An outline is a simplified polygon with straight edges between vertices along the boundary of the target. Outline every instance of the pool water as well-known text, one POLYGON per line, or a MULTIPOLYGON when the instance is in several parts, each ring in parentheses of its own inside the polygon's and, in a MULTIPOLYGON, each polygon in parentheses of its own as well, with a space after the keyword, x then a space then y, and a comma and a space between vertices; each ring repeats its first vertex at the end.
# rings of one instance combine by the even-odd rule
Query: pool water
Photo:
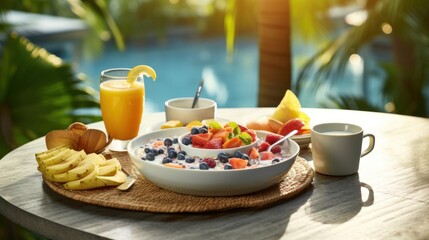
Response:
MULTIPOLYGON (((256 107, 258 102, 259 54, 257 36, 236 38, 235 50, 232 56, 227 55, 224 36, 206 38, 188 37, 171 38, 165 43, 150 43, 145 45, 129 44, 124 52, 117 50, 115 46, 109 46, 99 57, 92 59, 83 59, 79 62, 78 71, 85 73, 90 80, 90 84, 94 89, 99 90, 99 75, 102 70, 113 68, 130 68, 134 66, 143 64, 153 67, 157 73, 157 78, 155 82, 149 78, 145 78, 145 112, 163 112, 165 100, 181 97, 193 97, 202 78, 204 78, 204 87, 200 97, 209 98, 215 100, 220 108, 245 107, 256 107)), ((350 65, 344 76, 344 81, 338 81, 334 84, 320 87, 317 92, 311 91, 311 84, 302 90, 298 96, 303 107, 321 107, 321 104, 328 102, 330 96, 337 96, 341 93, 357 96, 362 95, 365 89, 363 62, 356 64, 350 65)), ((317 51, 317 46, 300 41, 292 40, 292 87, 294 85, 301 66, 317 51)), ((371 82, 380 82, 378 81, 366 81, 372 92, 378 91, 379 87, 373 87, 371 82)), ((373 102, 381 102, 377 98, 378 94, 368 93, 373 102)), ((374 67, 366 67, 367 72, 375 72, 374 67)))
POLYGON ((164 44, 150 44, 142 46, 131 44, 127 45, 127 49, 121 53, 114 46, 110 47, 95 59, 84 59, 79 62, 78 70, 86 74, 90 81, 90 85, 98 91, 99 74, 103 69, 122 67, 128 68, 142 64, 152 66, 157 73, 156 81, 145 77, 145 86, 146 90, 145 101, 145 112, 155 112, 164 111, 164 101, 173 98, 194 96, 200 81, 204 77, 204 86, 200 97, 213 99, 218 103, 218 107, 257 107, 258 83, 258 43, 256 37, 242 37, 236 40, 235 50, 232 57, 227 55, 224 37, 217 37, 206 39, 172 39, 164 44))

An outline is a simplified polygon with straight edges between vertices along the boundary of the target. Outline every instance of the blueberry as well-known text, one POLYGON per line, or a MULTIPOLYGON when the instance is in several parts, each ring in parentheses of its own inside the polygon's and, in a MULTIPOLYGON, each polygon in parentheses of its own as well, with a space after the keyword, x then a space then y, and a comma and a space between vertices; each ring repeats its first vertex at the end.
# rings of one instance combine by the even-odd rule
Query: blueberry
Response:
POLYGON ((178 138, 173 138, 173 144, 177 144, 178 142, 178 138))
POLYGON ((146 147, 145 149, 144 147, 144 152, 147 153, 151 152, 150 151, 150 148, 146 147))
POLYGON ((166 157, 162 160, 162 164, 165 164, 173 162, 171 161, 173 160, 167 157, 166 157))
POLYGON ((171 158, 176 158, 178 155, 177 151, 173 150, 168 152, 168 157, 171 158))
POLYGON ((151 149, 150 152, 155 156, 157 156, 159 154, 157 149, 151 149))
POLYGON ((163 149, 159 149, 158 152, 158 154, 163 154, 164 152, 164 150, 163 149))
POLYGON ((181 153, 178 153, 177 158, 179 160, 185 160, 185 155, 181 153))
POLYGON ((173 151, 176 149, 172 147, 168 147, 167 149, 167 153, 171 152, 169 151, 173 151))
POLYGON ((141 157, 141 160, 146 160, 146 158, 145 157, 141 157))
POLYGON ((146 154, 146 159, 150 161, 153 161, 155 158, 154 154, 151 152, 150 152, 146 154))
POLYGON ((219 153, 217 157, 220 162, 222 163, 226 163, 228 162, 228 158, 229 158, 227 154, 222 152, 220 153, 219 153))
POLYGON ((240 158, 246 160, 250 160, 249 156, 248 155, 243 153, 240 158))
POLYGON ((183 137, 185 138, 182 138, 182 144, 186 145, 190 145, 192 143, 191 138, 187 137, 183 137))
POLYGON ((173 140, 170 138, 166 138, 164 141, 164 145, 168 147, 173 145, 173 140))
POLYGON ((201 162, 199 165, 200 170, 208 170, 209 169, 209 165, 205 162, 201 162))
POLYGON ((195 159, 191 157, 189 157, 185 159, 186 163, 194 163, 195 161, 195 159))
POLYGON ((182 150, 183 151, 179 151, 178 154, 188 155, 187 154, 186 152, 182 150))
POLYGON ((197 127, 193 127, 191 130, 191 134, 194 135, 195 134, 199 134, 199 129, 197 127))
POLYGON ((232 165, 228 163, 229 164, 225 164, 224 166, 224 170, 228 170, 233 169, 232 165))
POLYGON ((281 161, 277 158, 276 158, 272 160, 272 164, 278 163, 281 161))
POLYGON ((242 158, 243 153, 240 151, 236 151, 238 152, 235 152, 233 156, 236 158, 242 158))
POLYGON ((208 132, 208 129, 204 127, 200 127, 198 130, 200 134, 203 134, 208 132))

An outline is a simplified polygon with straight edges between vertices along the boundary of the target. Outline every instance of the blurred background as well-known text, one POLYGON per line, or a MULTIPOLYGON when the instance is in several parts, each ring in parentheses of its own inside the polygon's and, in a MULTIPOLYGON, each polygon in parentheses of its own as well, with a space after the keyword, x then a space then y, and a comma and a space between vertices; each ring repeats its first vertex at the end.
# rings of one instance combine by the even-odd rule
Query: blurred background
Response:
MULTIPOLYGON (((429 59, 429 6, 425 0, 247 0, 54 0, 3 0, 0 4, 0 158, 22 144, 44 135, 52 129, 61 129, 76 121, 87 123, 101 120, 98 102, 99 73, 104 69, 120 67, 130 68, 142 64, 152 66, 158 74, 156 82, 146 78, 146 113, 164 111, 164 101, 171 98, 193 96, 201 79, 206 80, 202 96, 216 100, 220 108, 235 107, 277 106, 287 89, 291 89, 299 98, 303 107, 325 107, 394 113, 425 117, 429 116, 429 85, 428 81, 429 59)), ((45 239, 16 225, 0 217, 0 239, 45 239)))

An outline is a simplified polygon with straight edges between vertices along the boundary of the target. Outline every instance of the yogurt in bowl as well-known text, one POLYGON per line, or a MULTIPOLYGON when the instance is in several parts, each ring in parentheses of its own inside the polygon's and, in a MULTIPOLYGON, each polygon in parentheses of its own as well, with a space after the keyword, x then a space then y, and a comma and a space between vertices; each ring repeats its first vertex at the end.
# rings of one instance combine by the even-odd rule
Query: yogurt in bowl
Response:
MULTIPOLYGON (((295 161, 300 149, 298 144, 291 140, 285 142, 280 155, 271 161, 249 161, 250 164, 244 168, 238 169, 224 168, 229 162, 223 163, 216 158, 216 167, 202 170, 199 166, 207 157, 202 157, 187 155, 187 157, 194 157, 194 165, 187 165, 185 160, 175 160, 169 164, 175 164, 175 168, 162 163, 166 153, 158 154, 154 160, 145 159, 145 148, 152 145, 149 144, 167 138, 173 139, 189 132, 186 128, 176 128, 156 131, 140 136, 129 142, 128 149, 129 154, 134 164, 144 177, 159 187, 172 191, 184 194, 203 196, 226 196, 239 195, 259 191, 279 183, 285 176, 295 161)), ((256 147, 267 136, 268 132, 257 131, 258 140, 256 147)), ((178 145, 175 145, 176 151, 182 151, 178 145)))

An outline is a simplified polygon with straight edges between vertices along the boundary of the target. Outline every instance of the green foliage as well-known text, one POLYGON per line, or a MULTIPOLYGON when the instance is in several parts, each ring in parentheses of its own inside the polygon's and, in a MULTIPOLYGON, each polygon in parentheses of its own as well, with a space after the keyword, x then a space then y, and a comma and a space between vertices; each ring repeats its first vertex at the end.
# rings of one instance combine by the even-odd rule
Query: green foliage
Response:
MULTIPOLYGON (((119 50, 123 50, 125 48, 125 44, 121 33, 118 26, 110 13, 109 2, 104 0, 83 0, 79 1, 69 0, 67 2, 69 3, 74 14, 83 20, 90 26, 93 31, 93 36, 104 41, 109 40, 112 36, 115 41, 116 45, 119 50)), ((129 1, 123 1, 125 3, 129 1)))
POLYGON ((0 68, 0 156, 16 147, 36 138, 43 136, 52 129, 64 129, 71 123, 77 121, 86 123, 100 120, 100 116, 93 114, 88 114, 78 109, 99 108, 95 90, 84 86, 83 80, 75 75, 70 65, 63 63, 61 59, 34 45, 24 38, 12 33, 8 37, 6 45, 3 51, 0 68))
MULTIPOLYGON (((427 109, 427 102, 424 95, 424 88, 428 86, 429 48, 429 29, 427 24, 429 20, 429 6, 425 0, 404 1, 400 0, 377 0, 368 6, 368 17, 362 25, 350 28, 340 36, 329 43, 310 59, 305 65, 298 76, 297 93, 307 86, 312 86, 315 92, 323 84, 344 80, 344 72, 348 64, 349 56, 354 53, 359 53, 359 50, 366 46, 378 37, 389 38, 392 44, 392 65, 380 62, 379 64, 386 73, 381 94, 384 101, 381 105, 388 104, 394 107, 392 112, 420 116, 429 116, 427 109), (387 23, 392 27, 393 32, 387 36, 380 27, 387 23)), ((364 110, 375 110, 369 102, 363 103, 369 97, 356 98, 343 96, 334 101, 340 108, 348 108, 359 105, 364 110)))

